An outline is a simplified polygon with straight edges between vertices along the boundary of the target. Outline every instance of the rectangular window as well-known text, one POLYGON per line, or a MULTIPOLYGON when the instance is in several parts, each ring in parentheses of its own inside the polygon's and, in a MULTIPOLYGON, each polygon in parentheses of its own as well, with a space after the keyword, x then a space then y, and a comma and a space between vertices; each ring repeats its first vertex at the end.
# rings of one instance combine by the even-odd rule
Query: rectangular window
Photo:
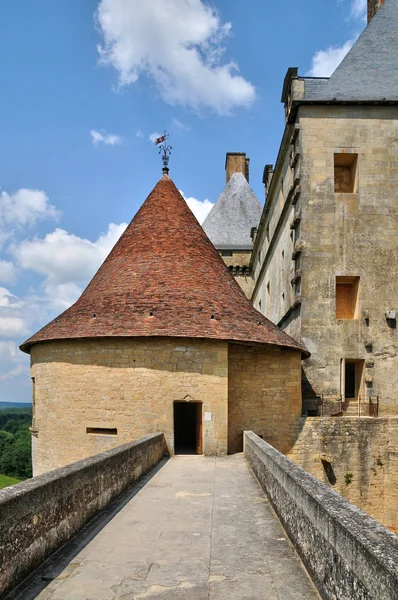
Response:
POLYGON ((334 154, 334 189, 335 193, 357 193, 358 189, 358 154, 350 153, 341 153, 337 154, 334 154))
POLYGON ((360 277, 354 277, 336 276, 336 319, 350 320, 359 318, 359 285, 360 277))
POLYGON ((91 427, 87 427, 86 430, 86 434, 108 435, 117 435, 117 428, 111 428, 91 427))
POLYGON ((231 250, 222 250, 221 252, 221 256, 226 257, 232 257, 233 255, 233 251, 231 250))

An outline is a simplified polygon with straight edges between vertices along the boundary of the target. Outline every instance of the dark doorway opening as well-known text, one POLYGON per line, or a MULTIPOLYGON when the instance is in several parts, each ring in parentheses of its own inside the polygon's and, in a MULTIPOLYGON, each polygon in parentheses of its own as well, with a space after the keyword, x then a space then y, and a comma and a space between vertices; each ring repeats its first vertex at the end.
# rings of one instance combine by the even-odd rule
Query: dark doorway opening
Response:
POLYGON ((175 454, 203 454, 202 443, 202 404, 195 402, 187 402, 174 402, 174 446, 175 454))
POLYGON ((356 396, 356 364, 353 362, 346 362, 345 369, 345 399, 354 399, 356 396))

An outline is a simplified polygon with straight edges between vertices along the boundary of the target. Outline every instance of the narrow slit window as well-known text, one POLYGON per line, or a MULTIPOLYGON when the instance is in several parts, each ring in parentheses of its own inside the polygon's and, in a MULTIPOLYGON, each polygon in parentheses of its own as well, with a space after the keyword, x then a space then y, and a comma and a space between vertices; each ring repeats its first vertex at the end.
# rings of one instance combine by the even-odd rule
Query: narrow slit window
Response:
POLYGON ((342 153, 338 154, 334 154, 334 189, 335 193, 357 193, 358 189, 358 154, 350 153, 342 153))
POLYGON ((266 287, 267 293, 266 312, 266 313, 268 317, 270 316, 271 306, 271 297, 270 286, 270 282, 268 282, 266 287))
POLYGON ((336 319, 348 320, 357 319, 359 318, 359 285, 360 277, 352 277, 336 276, 336 319))
POLYGON ((87 427, 86 430, 86 434, 108 435, 117 435, 117 428, 111 428, 91 427, 87 427))

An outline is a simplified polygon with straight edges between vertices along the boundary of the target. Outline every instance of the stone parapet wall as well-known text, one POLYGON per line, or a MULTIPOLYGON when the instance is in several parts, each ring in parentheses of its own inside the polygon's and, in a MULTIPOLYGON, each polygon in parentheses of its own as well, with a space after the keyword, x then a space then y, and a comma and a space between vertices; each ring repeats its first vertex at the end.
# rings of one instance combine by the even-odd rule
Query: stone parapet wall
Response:
POLYGON ((0 491, 0 595, 14 587, 56 550, 77 533, 91 518, 132 484, 142 475, 155 466, 166 452, 166 446, 163 434, 152 434, 144 438, 80 461, 0 491))
POLYGON ((373 518, 394 531, 398 531, 397 499, 398 495, 398 432, 398 419, 362 417, 310 417, 302 418, 296 426, 296 441, 288 456, 308 472, 369 514, 373 518))
POLYGON ((326 600, 371 600, 396 600, 398 587, 398 537, 357 508, 251 432, 244 432, 245 454, 256 476, 282 522, 288 535, 302 559, 321 595, 326 600))

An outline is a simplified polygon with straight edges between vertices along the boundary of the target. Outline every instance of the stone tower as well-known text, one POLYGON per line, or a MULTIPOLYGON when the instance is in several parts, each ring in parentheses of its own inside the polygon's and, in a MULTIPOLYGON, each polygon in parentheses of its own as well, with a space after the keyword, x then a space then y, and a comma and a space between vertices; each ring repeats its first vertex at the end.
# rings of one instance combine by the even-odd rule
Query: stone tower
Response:
POLYGON ((249 185, 249 160, 244 153, 227 153, 225 166, 226 174, 226 186, 212 209, 203 223, 203 228, 215 247, 219 252, 227 266, 249 299, 253 288, 253 280, 250 266, 250 262, 253 244, 252 237, 252 230, 258 227, 262 210, 262 206, 249 185))
POLYGON ((233 278, 170 178, 164 174, 77 302, 23 344, 20 349, 31 354, 31 373, 34 384, 33 462, 36 475, 156 431, 164 432, 171 454, 186 446, 199 453, 220 455, 242 449, 242 431, 252 428, 285 452, 292 446, 296 422, 301 413, 300 370, 301 356, 309 353, 255 310, 233 278))

